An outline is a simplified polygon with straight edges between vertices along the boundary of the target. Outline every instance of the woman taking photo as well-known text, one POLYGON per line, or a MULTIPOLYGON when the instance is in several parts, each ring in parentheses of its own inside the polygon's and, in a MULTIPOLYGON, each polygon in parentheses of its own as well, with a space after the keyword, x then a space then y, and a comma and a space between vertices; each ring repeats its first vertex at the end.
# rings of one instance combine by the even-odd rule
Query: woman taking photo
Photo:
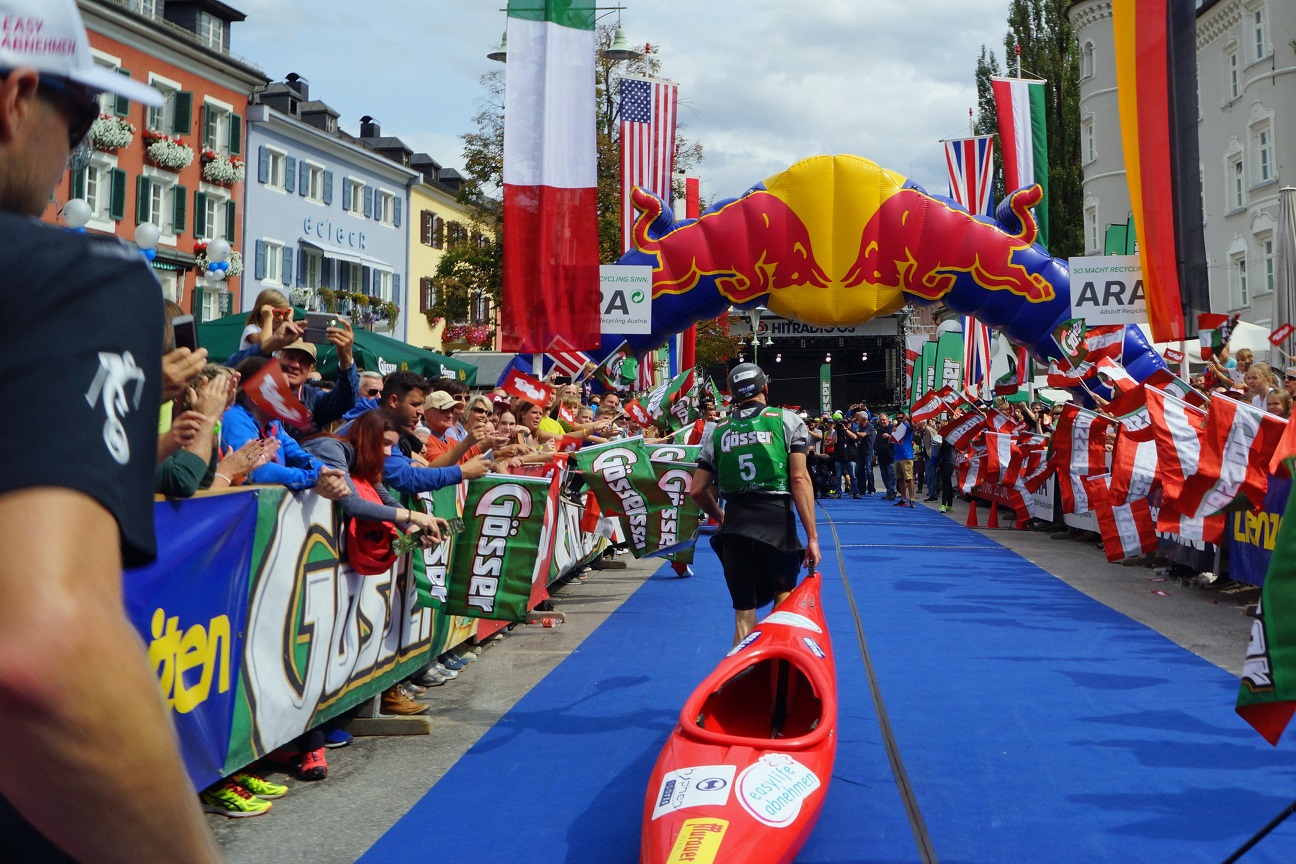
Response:
MULTIPOLYGON (((281 292, 275 289, 263 289, 253 303, 240 339, 239 350, 255 345, 261 346, 266 343, 279 323, 292 318, 293 310, 287 297, 281 292)), ((267 355, 272 352, 263 350, 262 353, 267 355)))

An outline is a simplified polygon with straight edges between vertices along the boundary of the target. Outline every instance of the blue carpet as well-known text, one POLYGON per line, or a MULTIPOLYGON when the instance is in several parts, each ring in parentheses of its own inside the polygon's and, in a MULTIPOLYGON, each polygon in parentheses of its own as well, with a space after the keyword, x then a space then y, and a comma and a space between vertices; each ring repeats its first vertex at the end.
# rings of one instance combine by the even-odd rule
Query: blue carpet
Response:
MULTIPOLYGON (((888 716, 937 857, 942 862, 1218 862, 1296 797, 1296 766, 1288 745, 1273 750, 1232 713, 1236 678, 1076 591, 1008 550, 927 509, 905 510, 867 499, 826 502, 841 537, 843 557, 888 716)), ((430 849, 436 860, 519 854, 538 864, 635 862, 646 779, 684 700, 730 645, 732 617, 718 564, 709 550, 699 552, 695 578, 679 580, 664 567, 486 734, 361 860, 373 862, 403 861, 415 849, 430 849)), ((830 532, 821 514, 825 605, 837 655, 840 710, 838 759, 822 818, 798 862, 916 862, 917 849, 884 748, 830 532)), ((1296 816, 1244 857, 1246 864, 1294 859, 1296 816)))

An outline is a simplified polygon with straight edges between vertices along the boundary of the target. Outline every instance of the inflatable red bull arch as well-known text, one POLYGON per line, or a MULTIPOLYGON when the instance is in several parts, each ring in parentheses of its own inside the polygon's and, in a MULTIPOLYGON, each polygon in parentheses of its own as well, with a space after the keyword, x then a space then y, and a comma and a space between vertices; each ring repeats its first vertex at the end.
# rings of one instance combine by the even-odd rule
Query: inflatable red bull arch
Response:
MULTIPOLYGON (((1014 191, 992 216, 974 216, 951 199, 930 194, 901 175, 856 155, 812 156, 755 186, 742 196, 717 203, 696 219, 676 220, 660 198, 638 188, 631 197, 639 213, 633 227, 633 246, 617 263, 653 267, 652 334, 614 338, 637 353, 655 347, 700 319, 716 317, 731 306, 744 310, 763 306, 786 318, 818 326, 853 326, 911 305, 942 303, 960 314, 971 315, 1029 350, 1043 364, 1061 354, 1051 335, 1070 315, 1069 266, 1036 243, 1037 227, 1030 208, 1041 199, 1039 186, 1014 191)), ((1140 381, 1165 364, 1137 327, 1127 327, 1123 361, 1130 374, 1140 381)))

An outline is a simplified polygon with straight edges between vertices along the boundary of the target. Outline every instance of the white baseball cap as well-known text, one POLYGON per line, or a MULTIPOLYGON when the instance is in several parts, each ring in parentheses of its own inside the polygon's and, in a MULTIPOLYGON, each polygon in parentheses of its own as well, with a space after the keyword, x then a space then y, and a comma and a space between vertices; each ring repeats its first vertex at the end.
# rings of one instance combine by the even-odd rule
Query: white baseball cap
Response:
POLYGON ((0 71, 32 66, 43 76, 68 79, 95 91, 113 93, 156 108, 164 103, 161 93, 152 87, 95 63, 81 17, 74 0, 0 0, 0 71))

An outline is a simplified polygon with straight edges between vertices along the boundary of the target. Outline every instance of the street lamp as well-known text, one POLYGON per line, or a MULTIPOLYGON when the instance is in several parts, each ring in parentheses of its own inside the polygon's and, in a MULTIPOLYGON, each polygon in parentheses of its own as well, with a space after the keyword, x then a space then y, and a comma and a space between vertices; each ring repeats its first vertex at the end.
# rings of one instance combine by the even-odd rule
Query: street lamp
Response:
MULTIPOLYGON (((605 14, 596 16, 595 20, 605 17, 613 12, 617 13, 618 19, 612 43, 608 48, 599 52, 602 58, 615 62, 639 60, 644 56, 643 52, 636 50, 629 45, 620 20, 620 14, 626 7, 619 5, 608 7, 595 7, 595 11, 600 11, 605 14)), ((487 59, 499 62, 507 62, 507 31, 498 46, 487 54, 487 59)))

